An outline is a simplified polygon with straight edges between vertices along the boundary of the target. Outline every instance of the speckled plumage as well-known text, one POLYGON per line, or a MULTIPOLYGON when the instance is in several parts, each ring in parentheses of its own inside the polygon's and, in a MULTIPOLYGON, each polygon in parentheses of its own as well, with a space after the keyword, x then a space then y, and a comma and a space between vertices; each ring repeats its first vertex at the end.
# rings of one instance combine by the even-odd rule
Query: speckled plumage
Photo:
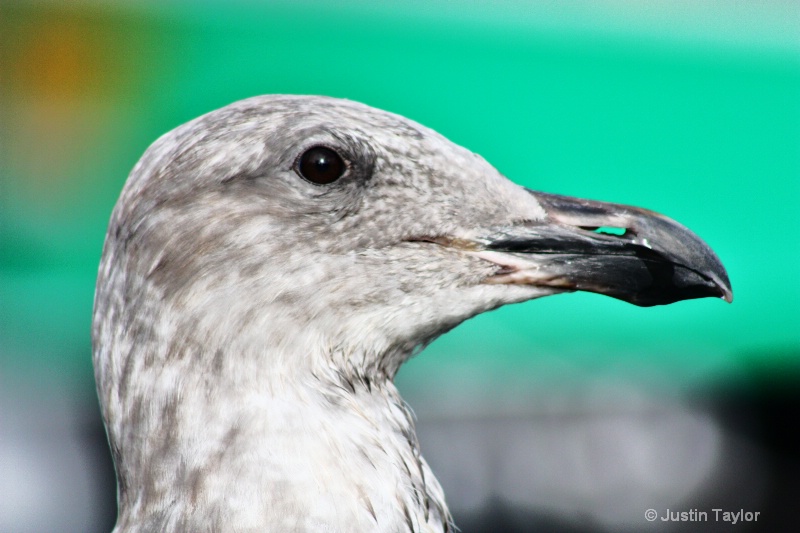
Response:
POLYGON ((132 171, 111 218, 98 279, 93 326, 94 358, 99 394, 118 475, 119 518, 115 532, 168 531, 327 531, 436 532, 453 530, 442 490, 420 453, 412 417, 391 381, 400 365, 421 347, 467 318, 504 304, 573 289, 517 254, 499 260, 476 244, 496 229, 546 223, 547 215, 534 195, 505 179, 484 160, 410 120, 352 102, 321 97, 265 96, 241 101, 187 123, 155 141, 132 171), (349 164, 346 175, 324 187, 302 179, 293 168, 300 153, 316 144, 335 148, 349 164), (529 273, 505 282, 499 277, 515 270, 529 273))

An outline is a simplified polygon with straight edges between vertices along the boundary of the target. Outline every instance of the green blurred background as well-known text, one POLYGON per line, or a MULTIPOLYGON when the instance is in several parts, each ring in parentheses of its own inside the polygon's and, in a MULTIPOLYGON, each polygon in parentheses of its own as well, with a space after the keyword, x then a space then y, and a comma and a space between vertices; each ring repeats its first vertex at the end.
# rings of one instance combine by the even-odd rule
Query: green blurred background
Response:
POLYGON ((759 387, 794 373, 800 364, 800 241, 795 225, 800 197, 800 7, 793 1, 744 2, 584 1, 574 3, 446 1, 378 2, 93 1, 73 2, 0 2, 0 384, 32 383, 42 395, 52 388, 94 402, 89 331, 95 277, 108 217, 130 169, 152 140, 187 120, 241 98, 266 93, 324 94, 356 100, 412 118, 478 153, 517 183, 539 190, 642 206, 667 214, 693 229, 716 250, 729 272, 736 297, 732 306, 709 298, 646 310, 591 294, 573 294, 512 306, 473 319, 435 342, 402 370, 397 382, 419 413, 517 406, 535 398, 591 386, 619 384, 684 397, 713 391, 759 387))

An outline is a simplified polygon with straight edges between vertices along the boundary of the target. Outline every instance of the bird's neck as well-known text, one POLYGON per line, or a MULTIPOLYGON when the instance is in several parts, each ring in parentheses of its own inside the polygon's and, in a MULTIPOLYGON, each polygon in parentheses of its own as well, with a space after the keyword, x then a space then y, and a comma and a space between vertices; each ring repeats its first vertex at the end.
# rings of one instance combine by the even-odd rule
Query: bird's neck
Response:
MULTIPOLYGON (((450 519, 440 486, 420 454, 413 419, 390 379, 354 375, 334 366, 316 367, 303 376, 275 376, 266 384, 251 379, 228 381, 224 373, 209 379, 208 372, 185 375, 165 388, 165 396, 156 388, 135 407, 139 433, 128 432, 117 444, 120 481, 120 531, 126 523, 149 523, 157 529, 179 530, 222 529, 246 530, 264 528, 272 530, 391 531, 409 528, 413 531, 440 531, 448 529, 450 519), (150 415, 142 418, 141 409, 150 415)), ((218 352, 210 357, 225 357, 218 352)))

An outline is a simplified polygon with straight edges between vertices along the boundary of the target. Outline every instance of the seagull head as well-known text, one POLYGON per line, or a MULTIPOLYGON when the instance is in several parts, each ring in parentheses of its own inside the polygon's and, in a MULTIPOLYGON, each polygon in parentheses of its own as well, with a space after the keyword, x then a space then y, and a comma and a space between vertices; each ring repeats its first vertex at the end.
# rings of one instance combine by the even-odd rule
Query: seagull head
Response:
POLYGON ((437 336, 476 314, 507 304, 570 291, 592 291, 646 307, 707 296, 731 300, 730 282, 718 257, 699 237, 673 220, 644 209, 535 192, 512 183, 479 156, 411 120, 350 101, 322 97, 264 96, 240 101, 180 126, 157 140, 134 167, 111 217, 99 272, 93 322, 94 363, 100 399, 119 478, 120 530, 257 530, 320 529, 321 524, 341 524, 341 530, 397 530, 426 522, 446 531, 450 520, 440 488, 420 455, 412 420, 391 381, 402 363, 437 336))
MULTIPOLYGON (((716 255, 699 237, 673 220, 648 210, 531 191, 508 180, 482 158, 409 119, 350 101, 323 97, 267 96, 244 100, 194 120, 158 139, 135 167, 112 218, 104 266, 128 301, 138 302, 145 293, 158 295, 159 306, 171 317, 166 324, 211 348, 237 347, 241 351, 304 345, 306 354, 334 354, 355 369, 391 378, 401 363, 417 349, 469 317, 502 305, 567 291, 593 291, 646 307, 706 296, 732 299, 728 276, 716 255)), ((302 360, 283 363, 302 366, 302 360)))

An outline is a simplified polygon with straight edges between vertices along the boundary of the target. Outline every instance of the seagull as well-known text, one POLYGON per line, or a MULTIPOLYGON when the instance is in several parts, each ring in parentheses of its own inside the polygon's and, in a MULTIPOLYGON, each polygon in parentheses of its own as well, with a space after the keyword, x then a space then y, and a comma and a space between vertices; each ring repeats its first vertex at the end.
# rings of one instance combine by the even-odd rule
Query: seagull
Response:
POLYGON ((503 305, 566 292, 590 290, 645 307, 707 296, 732 301, 730 281, 718 257, 696 234, 665 216, 644 209, 531 191, 508 180, 482 158, 409 119, 348 100, 315 96, 269 95, 242 100, 188 122, 159 138, 134 166, 111 216, 97 279, 92 331, 95 378, 118 480, 116 533, 161 531, 270 532, 455 532, 442 489, 422 455, 411 412, 392 382, 400 366, 438 336, 471 317, 503 305))

